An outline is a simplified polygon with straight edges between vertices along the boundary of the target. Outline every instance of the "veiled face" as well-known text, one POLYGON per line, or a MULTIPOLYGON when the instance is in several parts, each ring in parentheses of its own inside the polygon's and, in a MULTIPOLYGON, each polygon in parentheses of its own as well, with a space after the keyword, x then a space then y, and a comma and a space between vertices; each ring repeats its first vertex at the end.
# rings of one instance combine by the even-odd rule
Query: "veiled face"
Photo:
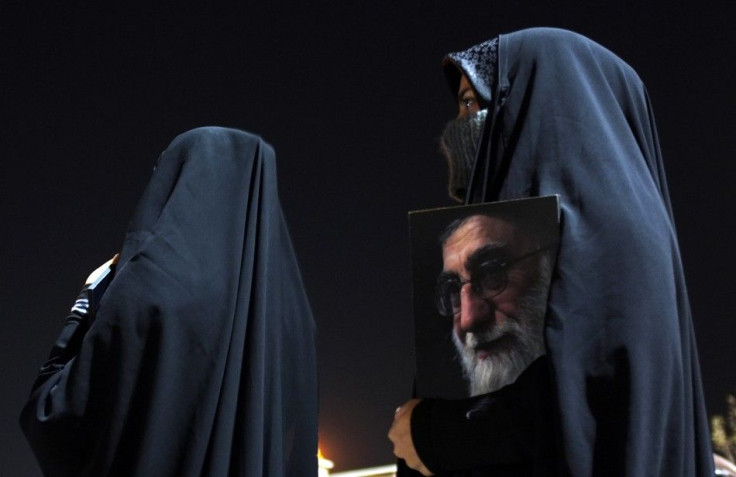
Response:
POLYGON ((529 254, 534 248, 533 241, 521 235, 515 226, 501 219, 479 215, 469 218, 450 235, 443 245, 443 275, 456 276, 464 283, 460 289, 458 307, 453 317, 453 337, 473 395, 494 391, 516 380, 519 374, 535 359, 545 352, 542 333, 549 275, 548 265, 543 254, 529 254), (506 281, 503 290, 491 298, 483 295, 484 291, 475 289, 468 281, 481 278, 472 276, 470 270, 480 269, 483 263, 513 263, 504 269, 506 281))
POLYGON ((477 153, 477 149, 482 133, 486 115, 486 111, 481 111, 482 106, 479 102, 478 95, 464 74, 460 82, 457 94, 458 116, 447 124, 442 134, 440 142, 440 150, 447 160, 449 181, 448 186, 449 195, 457 201, 462 202, 464 199, 477 153))

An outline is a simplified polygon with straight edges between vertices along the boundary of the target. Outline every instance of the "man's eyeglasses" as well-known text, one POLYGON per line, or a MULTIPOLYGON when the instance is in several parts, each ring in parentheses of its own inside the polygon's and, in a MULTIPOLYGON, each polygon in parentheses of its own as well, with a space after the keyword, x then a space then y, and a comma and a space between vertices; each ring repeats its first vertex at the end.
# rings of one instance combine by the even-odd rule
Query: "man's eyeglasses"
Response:
POLYGON ((468 260, 467 267, 470 276, 470 280, 461 280, 456 274, 442 273, 437 280, 435 290, 435 301, 438 312, 443 316, 452 317, 460 312, 460 291, 464 285, 470 283, 473 294, 487 301, 493 299, 504 291, 507 285, 508 271, 512 266, 549 248, 543 247, 515 258, 505 259, 496 257, 488 259, 468 260))

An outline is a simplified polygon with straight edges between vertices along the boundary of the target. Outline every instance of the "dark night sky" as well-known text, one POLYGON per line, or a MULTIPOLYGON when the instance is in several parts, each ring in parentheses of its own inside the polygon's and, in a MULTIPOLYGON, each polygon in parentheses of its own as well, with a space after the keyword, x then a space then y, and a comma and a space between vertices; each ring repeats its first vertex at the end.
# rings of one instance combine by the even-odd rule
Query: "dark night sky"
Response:
POLYGON ((41 9, 35 2, 1 2, 0 7, 0 154, 4 167, 0 189, 2 218, 2 293, 0 455, 3 476, 39 476, 16 420, 39 365, 43 362, 86 275, 120 247, 126 225, 157 156, 176 134, 200 125, 226 125, 258 132, 276 148, 282 199, 317 322, 321 396, 320 439, 324 453, 336 462, 337 470, 391 463, 392 455, 385 435, 395 407, 409 397, 414 366, 406 211, 450 204, 444 193, 445 170, 435 139, 454 107, 438 63, 445 52, 466 47, 500 33, 530 26, 555 26, 577 30, 608 47, 630 63, 646 82, 656 114, 689 286, 709 413, 722 412, 726 393, 736 391, 736 351, 734 222, 733 217, 736 138, 736 32, 733 1, 697 7, 662 1, 663 8, 638 2, 580 2, 564 9, 549 2, 429 1, 411 0, 386 7, 374 2, 301 2, 215 7, 134 7, 127 3, 74 7, 75 2, 54 2, 41 9))

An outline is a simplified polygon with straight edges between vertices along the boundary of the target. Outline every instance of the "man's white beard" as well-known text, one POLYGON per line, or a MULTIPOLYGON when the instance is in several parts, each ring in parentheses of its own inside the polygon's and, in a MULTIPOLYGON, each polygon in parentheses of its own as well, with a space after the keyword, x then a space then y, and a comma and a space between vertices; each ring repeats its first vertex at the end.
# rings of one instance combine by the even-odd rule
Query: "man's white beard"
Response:
POLYGON ((548 257, 544 256, 541 261, 539 275, 534 284, 530 286, 525 295, 517 298, 517 315, 509 318, 500 326, 474 333, 466 333, 466 341, 464 345, 453 331, 452 337, 463 365, 464 374, 469 384, 470 395, 474 396, 493 392, 515 381, 523 371, 537 358, 545 353, 543 330, 551 268, 548 257), (500 338, 498 346, 487 351, 488 355, 482 360, 477 357, 476 346, 480 343, 487 343, 500 338))

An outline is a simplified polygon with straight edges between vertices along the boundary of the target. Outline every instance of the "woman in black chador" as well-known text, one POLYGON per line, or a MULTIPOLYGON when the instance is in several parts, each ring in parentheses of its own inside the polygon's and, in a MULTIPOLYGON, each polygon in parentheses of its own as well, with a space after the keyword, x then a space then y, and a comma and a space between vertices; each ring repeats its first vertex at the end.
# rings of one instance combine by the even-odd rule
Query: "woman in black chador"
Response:
POLYGON ((477 129, 478 143, 465 139, 477 152, 466 161, 460 147, 451 158, 451 193, 473 203, 559 194, 562 208, 560 248, 552 278, 544 325, 546 356, 531 364, 516 382, 491 394, 458 401, 412 400, 398 411, 392 432, 398 454, 423 472, 449 473, 473 469, 474 475, 667 476, 713 476, 712 457, 690 310, 654 120, 645 88, 634 70, 614 54, 585 37, 563 30, 537 28, 506 34, 446 58, 445 67, 453 95, 459 94, 461 119, 479 117, 480 129, 466 124, 470 139, 477 129), (403 439, 408 425, 413 441, 403 439))
POLYGON ((39 376, 21 416, 21 425, 46 476, 302 476, 317 474, 317 405, 314 324, 278 198, 274 150, 257 136, 231 129, 203 128, 178 136, 161 156, 129 228, 113 278, 99 304, 99 289, 85 288, 39 376))

